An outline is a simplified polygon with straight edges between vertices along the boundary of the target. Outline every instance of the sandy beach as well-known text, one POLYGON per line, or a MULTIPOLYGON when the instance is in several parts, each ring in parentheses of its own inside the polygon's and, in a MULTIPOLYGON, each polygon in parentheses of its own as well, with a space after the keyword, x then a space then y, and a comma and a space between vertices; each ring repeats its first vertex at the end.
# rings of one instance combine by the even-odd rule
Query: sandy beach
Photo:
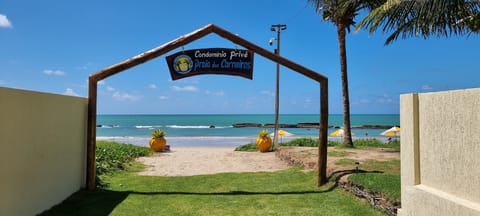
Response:
POLYGON ((136 160, 145 164, 147 168, 138 175, 163 176, 188 176, 210 174, 230 172, 248 172, 271 171, 275 171, 287 169, 288 165, 283 161, 276 157, 274 152, 267 153, 253 152, 240 152, 234 151, 234 147, 176 147, 172 148, 170 152, 158 153, 148 157, 142 157, 136 160))

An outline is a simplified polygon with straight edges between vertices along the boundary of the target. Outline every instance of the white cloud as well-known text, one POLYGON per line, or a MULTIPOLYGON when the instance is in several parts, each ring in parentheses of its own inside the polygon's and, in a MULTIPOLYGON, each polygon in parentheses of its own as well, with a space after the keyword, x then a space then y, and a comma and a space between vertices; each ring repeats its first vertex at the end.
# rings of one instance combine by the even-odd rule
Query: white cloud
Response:
POLYGON ((140 100, 143 96, 139 95, 134 95, 123 92, 115 91, 112 96, 115 100, 122 101, 136 101, 140 100))
POLYGON ((357 105, 360 104, 370 104, 373 102, 369 99, 363 98, 358 98, 360 99, 355 99, 350 103, 353 104, 357 105))
POLYGON ((0 27, 7 28, 11 28, 12 26, 11 22, 8 19, 6 15, 0 14, 0 27))
POLYGON ((166 100, 170 98, 167 96, 161 95, 163 96, 159 96, 160 101, 161 100, 166 100))
POLYGON ((394 102, 394 101, 389 95, 385 94, 384 95, 378 98, 377 98, 375 102, 379 104, 390 104, 394 102))
POLYGON ((310 108, 312 104, 313 100, 312 102, 312 99, 308 98, 307 97, 304 101, 303 107, 306 108, 310 108))
POLYGON ((148 87, 151 89, 155 89, 158 87, 154 84, 150 84, 148 87))
POLYGON ((175 80, 175 81, 171 79, 168 79, 168 82, 173 82, 187 84, 199 84, 200 82, 199 78, 197 77, 189 77, 185 79, 175 80))
POLYGON ((194 86, 185 86, 181 87, 177 86, 173 86, 170 88, 174 91, 178 91, 191 92, 197 92, 198 90, 198 88, 194 86))
POLYGON ((215 96, 223 96, 226 94, 222 91, 218 91, 214 92, 208 90, 204 92, 206 93, 204 94, 215 96))
POLYGON ((65 95, 74 96, 78 96, 80 95, 76 93, 73 89, 69 88, 67 88, 63 94, 65 95))
POLYGON ((60 70, 54 70, 46 69, 48 70, 44 70, 43 73, 50 76, 51 75, 57 76, 61 76, 65 75, 65 72, 60 70))
POLYGON ((270 91, 266 90, 259 92, 263 95, 265 95, 273 97, 275 96, 275 92, 270 91))
POLYGON ((433 87, 427 84, 423 84, 425 85, 422 85, 421 89, 424 90, 433 90, 433 87))
POLYGON ((81 66, 77 67, 77 69, 82 70, 89 70, 93 64, 89 62, 90 63, 87 63, 81 66))
POLYGON ((3 80, 0 80, 0 85, 3 85, 7 83, 3 80))
POLYGON ((115 91, 115 88, 111 87, 112 86, 107 86, 107 91, 111 92, 115 91))
POLYGON ((98 81, 97 84, 98 85, 104 85, 105 83, 105 81, 101 80, 102 81, 98 81))

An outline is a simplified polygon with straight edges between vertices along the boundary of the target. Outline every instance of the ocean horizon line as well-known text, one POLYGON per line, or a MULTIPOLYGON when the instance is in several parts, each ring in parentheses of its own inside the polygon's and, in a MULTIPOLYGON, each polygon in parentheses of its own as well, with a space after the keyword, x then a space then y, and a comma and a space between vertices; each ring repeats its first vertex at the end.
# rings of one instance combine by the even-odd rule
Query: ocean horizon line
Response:
MULTIPOLYGON (((214 113, 200 113, 196 114, 192 113, 188 113, 168 114, 161 114, 149 113, 151 114, 145 113, 136 114, 134 113, 97 113, 97 116, 108 115, 116 115, 120 116, 125 115, 136 115, 140 116, 157 115, 180 115, 178 116, 185 115, 236 115, 276 115, 272 113, 229 113, 231 114, 225 113, 218 113, 220 114, 214 113)), ((279 116, 284 115, 321 115, 318 113, 281 113, 283 114, 279 114, 279 116)), ((396 113, 378 113, 374 114, 350 114, 350 116, 355 115, 400 115, 399 113, 395 114, 396 113)), ((336 114, 332 113, 328 115, 341 116, 343 116, 343 114, 336 114)))

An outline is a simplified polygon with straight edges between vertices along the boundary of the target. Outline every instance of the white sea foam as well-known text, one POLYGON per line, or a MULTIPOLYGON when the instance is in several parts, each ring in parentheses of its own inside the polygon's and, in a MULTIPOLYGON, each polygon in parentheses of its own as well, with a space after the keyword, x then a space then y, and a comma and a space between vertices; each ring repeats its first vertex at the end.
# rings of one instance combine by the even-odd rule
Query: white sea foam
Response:
POLYGON ((165 127, 169 128, 186 129, 199 129, 216 128, 231 128, 234 126, 225 126, 203 125, 198 126, 188 125, 185 126, 181 125, 168 125, 165 127))
POLYGON ((159 128, 163 126, 157 126, 143 125, 136 125, 135 128, 142 129, 146 129, 159 128))
POLYGON ((100 125, 96 127, 105 128, 117 128, 121 126, 118 125, 100 125))

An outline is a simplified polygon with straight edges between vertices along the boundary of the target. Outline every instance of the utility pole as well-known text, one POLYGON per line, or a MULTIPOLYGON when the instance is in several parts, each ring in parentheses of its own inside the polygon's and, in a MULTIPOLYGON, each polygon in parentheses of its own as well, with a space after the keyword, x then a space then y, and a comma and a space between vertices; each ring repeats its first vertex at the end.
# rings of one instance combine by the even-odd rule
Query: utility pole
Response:
MULTIPOLYGON (((279 115, 279 94, 280 74, 280 67, 279 63, 276 63, 276 84, 275 105, 275 118, 274 139, 274 149, 278 149, 278 143, 279 115)), ((280 56, 280 34, 282 30, 286 30, 287 26, 284 24, 279 24, 275 25, 271 25, 271 31, 276 31, 277 33, 277 38, 276 36, 277 43, 277 47, 275 50, 275 54, 279 56, 280 56)), ((270 44, 271 46, 274 39, 275 38, 273 38, 271 39, 270 40, 270 44)))

